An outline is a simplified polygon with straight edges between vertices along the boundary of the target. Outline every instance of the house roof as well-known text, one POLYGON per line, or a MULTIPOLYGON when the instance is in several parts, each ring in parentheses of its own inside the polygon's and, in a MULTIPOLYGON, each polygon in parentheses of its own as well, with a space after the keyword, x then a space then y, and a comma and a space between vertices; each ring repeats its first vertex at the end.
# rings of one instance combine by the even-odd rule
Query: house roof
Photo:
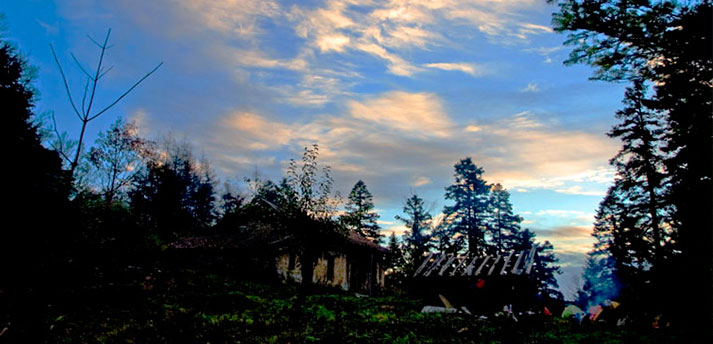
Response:
POLYGON ((388 252, 388 249, 374 242, 370 239, 356 232, 349 232, 347 237, 347 241, 354 244, 367 247, 372 249, 376 249, 383 252, 388 252))
MULTIPOLYGON (((258 228, 244 231, 238 234, 225 235, 197 236, 183 238, 168 244, 168 248, 181 249, 235 249, 263 247, 267 246, 271 247, 290 246, 291 236, 282 234, 268 226, 261 226, 258 228)), ((388 249, 381 246, 370 239, 356 232, 350 232, 345 239, 347 244, 380 251, 381 252, 388 252, 388 249)))

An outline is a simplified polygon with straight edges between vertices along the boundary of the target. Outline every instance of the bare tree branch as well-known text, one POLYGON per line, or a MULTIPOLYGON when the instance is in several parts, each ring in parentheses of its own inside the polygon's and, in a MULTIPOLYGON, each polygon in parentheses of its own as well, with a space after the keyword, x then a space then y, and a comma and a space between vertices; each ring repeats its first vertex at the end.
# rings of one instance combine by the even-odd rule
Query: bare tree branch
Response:
POLYGON ((53 125, 53 131, 54 131, 60 146, 59 148, 54 145, 55 144, 50 143, 54 150, 58 152, 62 157, 64 159, 68 162, 66 163, 71 163, 71 161, 64 151, 64 143, 60 134, 57 128, 56 120, 54 112, 52 112, 51 119, 52 117, 53 125))
POLYGON ((96 45, 101 49, 102 47, 102 45, 95 40, 89 35, 86 36, 96 45))
POLYGON ((88 91, 88 89, 89 83, 91 78, 89 77, 88 76, 87 81, 85 84, 82 101, 81 107, 84 114, 85 110, 85 103, 88 91))
POLYGON ((73 59, 75 63, 78 67, 87 77, 91 79, 91 76, 83 67, 74 54, 70 52, 70 54, 73 59))
POLYGON ((107 43, 112 29, 108 29, 108 31, 104 43, 101 47, 101 52, 95 75, 93 82, 92 89, 88 104, 87 109, 84 115, 85 120, 90 121, 92 119, 88 119, 93 103, 96 92, 96 90, 98 83, 98 77, 100 73, 104 57, 106 50, 107 43))
POLYGON ((81 121, 82 120, 83 120, 82 116, 78 110, 74 103, 68 83, 65 74, 57 57, 54 49, 52 45, 53 44, 50 44, 51 52, 60 72, 64 85, 65 89, 71 105, 75 113, 81 121))
POLYGON ((147 78, 156 71, 164 64, 161 62, 152 70, 146 74, 120 96, 112 103, 96 114, 88 119, 90 121, 96 118, 112 107, 116 104, 127 95, 136 87, 147 78))
MULTIPOLYGON (((110 104, 93 115, 92 110, 97 92, 100 79, 113 69, 113 65, 105 69, 103 64, 106 51, 111 47, 108 43, 111 33, 109 28, 103 43, 98 42, 88 35, 87 36, 100 50, 100 56, 93 76, 85 69, 73 53, 71 55, 76 65, 87 78, 82 96, 81 113, 75 104, 66 77, 52 45, 50 45, 54 59, 61 73, 67 95, 71 105, 75 113, 81 122, 81 128, 74 159, 69 159, 63 152, 62 154, 66 160, 70 162, 70 173, 73 175, 78 164, 88 123, 97 118, 115 105, 147 78, 162 66, 163 62, 159 63, 155 68, 142 77, 110 104)), ((56 121, 55 123, 55 133, 61 141, 61 138, 57 130, 56 121)))
POLYGON ((99 79, 100 79, 110 71, 112 70, 114 66, 113 65, 111 66, 104 71, 99 75, 99 79))

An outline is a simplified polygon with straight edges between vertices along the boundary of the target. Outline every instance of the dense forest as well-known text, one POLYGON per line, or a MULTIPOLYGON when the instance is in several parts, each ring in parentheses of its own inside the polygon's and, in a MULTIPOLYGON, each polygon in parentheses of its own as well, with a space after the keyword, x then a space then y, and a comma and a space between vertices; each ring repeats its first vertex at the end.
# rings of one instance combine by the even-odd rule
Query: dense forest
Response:
MULTIPOLYGON (((377 342, 430 341, 428 333, 400 331, 430 319, 433 332, 449 329, 453 341, 468 342, 467 335, 499 341, 578 341, 566 336, 579 331, 611 341, 648 341, 650 333, 630 335, 599 328, 556 328, 541 318, 528 334, 508 323, 475 324, 466 318, 451 319, 404 311, 418 302, 403 296, 413 272, 428 252, 483 255, 512 250, 537 249, 539 260, 534 272, 540 297, 563 301, 554 275, 560 271, 551 242, 536 243, 534 232, 521 226, 523 218, 514 213, 507 188, 484 180, 484 170, 467 157, 455 163, 452 184, 444 189, 445 208, 432 210, 425 199, 415 194, 404 200, 403 213, 395 218, 406 227, 405 235, 383 237, 371 192, 362 180, 357 181, 344 202, 335 190, 330 168, 319 161, 319 145, 305 147, 301 156, 291 160, 280 180, 265 180, 255 177, 221 182, 206 159, 197 157, 190 143, 168 136, 157 138, 140 137, 137 125, 121 116, 108 128, 94 128, 92 121, 100 116, 120 116, 109 110, 159 70, 160 64, 141 78, 105 109, 91 106, 106 70, 99 61, 95 74, 86 73, 87 87, 80 98, 66 90, 82 129, 77 139, 58 132, 56 123, 42 123, 34 112, 38 93, 33 84, 34 70, 16 46, 0 37, 0 105, 9 139, 8 188, 4 210, 7 223, 0 232, 0 341, 51 342, 64 338, 68 342, 140 340, 171 342, 181 338, 177 328, 202 341, 277 341, 296 342, 344 339, 350 342, 366 342, 385 333, 377 342), (390 286, 381 297, 366 301, 350 296, 325 296, 322 290, 265 284, 176 265, 172 245, 179 240, 194 237, 226 237, 267 230, 296 241, 310 276, 319 249, 328 239, 356 233, 389 249, 383 260, 389 269, 390 286), (358 315, 365 318, 351 319, 360 330, 384 321, 382 334, 349 329, 333 321, 358 315), (220 304, 242 310, 240 319, 222 318, 200 308, 224 311, 220 304), (85 130, 100 132, 93 144, 85 142, 85 130), (121 307, 145 303, 152 305, 135 313, 121 307), (510 329, 522 337, 497 337, 494 333, 510 329), (191 297, 207 300, 205 304, 188 306, 191 297), (254 322, 260 322, 255 333, 246 335, 254 322)), ((713 318, 713 128, 713 64, 711 30, 713 7, 709 0, 680 4, 662 1, 548 1, 558 6, 553 18, 554 30, 567 34, 566 44, 573 47, 567 64, 587 64, 596 68, 592 79, 628 85, 615 125, 607 135, 623 143, 620 152, 610 160, 617 175, 598 208, 592 234, 596 241, 587 262, 575 303, 583 308, 615 299, 623 304, 630 323, 645 329, 655 316, 666 327, 690 340, 710 337, 713 318)), ((109 33, 103 44, 97 43, 102 58, 109 43, 109 33)))
POLYGON ((614 182, 599 206, 593 232, 596 242, 588 260, 579 297, 579 304, 615 297, 627 303, 638 314, 664 314, 680 325, 699 330, 702 337, 710 336, 713 276, 712 262, 713 142, 712 96, 713 64, 711 33, 712 6, 709 0, 684 4, 662 1, 557 1, 559 8, 553 19, 555 30, 568 34, 567 44, 573 47, 567 64, 583 63, 596 67, 592 79, 628 84, 621 107, 615 115, 619 122, 607 135, 623 142, 620 152, 610 160, 617 172, 614 182))

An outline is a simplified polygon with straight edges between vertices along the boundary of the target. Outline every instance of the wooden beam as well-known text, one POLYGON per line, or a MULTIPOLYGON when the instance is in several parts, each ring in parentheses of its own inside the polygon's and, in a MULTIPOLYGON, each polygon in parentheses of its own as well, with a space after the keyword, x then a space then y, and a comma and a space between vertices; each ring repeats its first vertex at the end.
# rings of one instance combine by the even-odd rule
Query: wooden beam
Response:
POLYGON ((454 257, 449 258, 449 260, 445 263, 437 275, 442 276, 445 271, 450 267, 453 261, 454 260, 458 257, 456 256, 452 256, 454 257))
POLYGON ((424 277, 428 277, 440 264, 446 257, 447 255, 444 253, 442 253, 438 259, 436 261, 423 275, 424 277))
POLYGON ((508 264, 514 252, 515 251, 510 251, 509 255, 505 258, 503 265, 501 269, 500 274, 501 275, 505 274, 508 264))
POLYGON ((413 276, 414 277, 416 277, 428 264, 430 260, 433 256, 435 254, 434 252, 430 252, 426 259, 423 262, 416 271, 413 276))
POLYGON ((526 274, 530 274, 530 272, 534 263, 536 250, 536 245, 533 245, 528 255, 528 262, 526 270, 526 274))
MULTIPOLYGON (((456 267, 450 274, 450 276, 454 276, 467 262, 468 261, 467 256, 463 256, 459 261, 459 263, 456 267)), ((463 273, 460 274, 463 275, 463 273)))
POLYGON ((511 274, 514 274, 519 275, 522 271, 523 270, 518 268, 518 267, 521 261, 523 256, 524 256, 526 251, 520 251, 517 256, 517 259, 515 263, 511 272, 511 274))
POLYGON ((486 256, 485 258, 475 273, 474 276, 478 276, 485 265, 490 258, 490 256, 486 256))
POLYGON ((495 260, 489 270, 487 275, 490 276, 494 270, 501 257, 501 255, 499 252, 495 260))
POLYGON ((476 261, 478 260, 478 256, 475 256, 470 263, 466 268, 464 272, 464 276, 466 273, 469 277, 470 276, 473 274, 473 270, 475 267, 476 261))

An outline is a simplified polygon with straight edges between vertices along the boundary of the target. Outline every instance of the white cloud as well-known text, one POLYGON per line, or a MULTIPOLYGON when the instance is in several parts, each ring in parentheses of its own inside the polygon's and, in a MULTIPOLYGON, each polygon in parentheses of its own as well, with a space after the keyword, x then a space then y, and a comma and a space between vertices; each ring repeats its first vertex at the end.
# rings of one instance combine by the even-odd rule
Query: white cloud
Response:
POLYGON ((393 226, 389 226, 381 229, 381 234, 387 237, 391 236, 392 232, 393 233, 397 236, 401 236, 409 229, 403 225, 395 225, 393 226))
POLYGON ((409 93, 397 91, 384 94, 382 96, 361 102, 353 101, 349 103, 349 109, 351 116, 357 119, 367 120, 383 126, 419 136, 437 136, 444 137, 449 135, 448 128, 452 125, 451 121, 445 113, 439 99, 435 94, 427 93, 409 93))
POLYGON ((308 63, 302 58, 298 57, 293 59, 285 60, 274 59, 266 56, 261 51, 255 50, 239 50, 234 53, 235 61, 244 66, 262 68, 277 68, 288 69, 298 71, 308 71, 308 63))
POLYGON ((428 177, 422 176, 418 176, 420 177, 415 178, 411 184, 412 186, 417 187, 429 184, 432 182, 428 177))
POLYGON ((356 49, 365 52, 383 59, 389 62, 388 69, 392 74, 403 76, 409 76, 421 70, 421 68, 414 66, 396 55, 388 51, 383 47, 377 44, 371 43, 360 43, 355 46, 356 49))
POLYGON ((275 121, 271 121, 257 114, 248 112, 235 112, 222 119, 219 125, 219 130, 216 143, 225 146, 240 147, 241 149, 254 150, 263 150, 271 148, 275 148, 289 143, 293 135, 292 130, 288 125, 275 121))
MULTIPOLYGON (((486 170, 485 178, 489 181, 502 183, 508 189, 523 192, 543 189, 579 195, 592 195, 605 191, 612 175, 606 161, 619 148, 605 137, 578 131, 563 130, 554 124, 540 121, 533 113, 526 111, 492 122, 481 122, 471 128, 458 125, 447 114, 439 97, 434 94, 395 91, 360 100, 349 101, 343 113, 314 116, 305 121, 293 123, 272 120, 251 112, 236 111, 227 116, 214 131, 214 144, 223 146, 219 150, 225 154, 241 155, 240 149, 247 147, 255 151, 265 151, 285 147, 299 154, 300 148, 315 143, 320 144, 320 160, 332 167, 341 189, 348 191, 355 180, 369 177, 375 198, 400 203, 410 187, 421 187, 421 192, 440 191, 451 180, 453 164, 463 157, 470 156, 486 170), (428 176, 421 174, 414 175, 414 171, 428 171, 428 176)), ((591 223, 591 215, 579 212, 563 213, 552 210, 535 215, 560 217, 575 224, 591 223)))
POLYGON ((282 11, 277 2, 269 0, 224 0, 220 1, 204 0, 191 0, 189 1, 180 1, 179 4, 184 7, 185 11, 193 16, 198 17, 200 22, 207 28, 226 34, 237 35, 243 37, 252 37, 260 31, 257 21, 258 17, 279 17, 282 11))
POLYGON ((541 216, 544 215, 550 216, 565 217, 579 216, 585 213, 581 211, 572 210, 550 209, 544 209, 546 210, 541 210, 536 212, 535 215, 541 216))
POLYGON ((555 191, 561 193, 578 195, 595 196, 604 196, 606 192, 603 190, 587 190, 580 185, 572 185, 572 186, 561 188, 555 189, 555 191))
POLYGON ((464 63, 431 63, 427 64, 424 64, 425 67, 438 69, 450 71, 460 71, 469 74, 473 76, 477 76, 482 75, 482 71, 479 67, 474 64, 464 63))
POLYGON ((332 35, 325 35, 318 38, 316 43, 320 50, 320 51, 325 52, 332 50, 338 52, 343 52, 346 46, 350 43, 350 39, 348 36, 341 34, 334 34, 332 35))
POLYGON ((144 109, 141 108, 134 111, 129 118, 129 121, 133 121, 138 129, 139 136, 146 137, 149 135, 150 127, 150 121, 148 112, 144 109))
POLYGON ((528 83, 528 85, 524 88, 519 91, 527 93, 531 93, 540 92, 539 87, 537 83, 528 83))

